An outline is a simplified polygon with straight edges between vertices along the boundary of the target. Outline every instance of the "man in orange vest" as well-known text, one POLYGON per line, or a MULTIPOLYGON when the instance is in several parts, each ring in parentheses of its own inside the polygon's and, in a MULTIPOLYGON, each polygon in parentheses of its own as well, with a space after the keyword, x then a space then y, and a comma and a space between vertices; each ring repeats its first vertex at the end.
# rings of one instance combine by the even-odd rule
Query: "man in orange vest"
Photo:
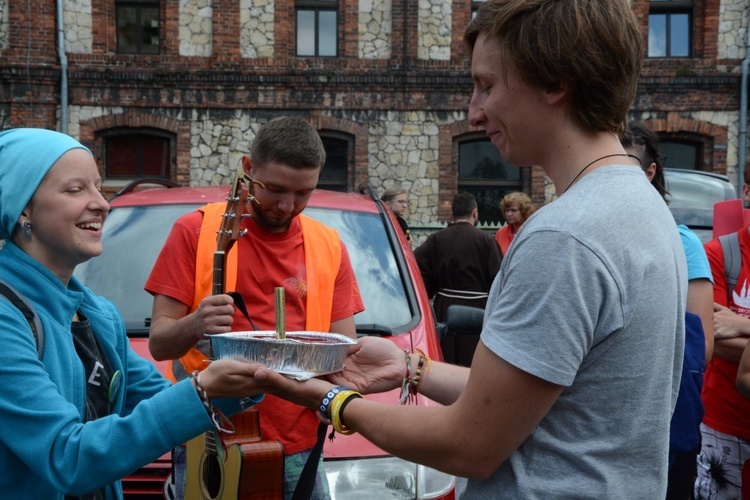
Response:
MULTIPOLYGON (((213 203, 180 218, 175 224, 157 260, 145 287, 154 297, 149 346, 155 360, 172 360, 169 374, 173 380, 180 380, 206 363, 208 344, 205 335, 248 330, 276 330, 275 287, 285 288, 286 330, 333 332, 357 338, 353 315, 364 309, 346 248, 335 231, 302 214, 317 183, 325 158, 324 147, 316 130, 301 118, 279 117, 260 127, 249 155, 242 156, 242 166, 250 178, 250 193, 254 199, 246 205, 250 216, 241 225, 248 232, 234 244, 226 258, 226 289, 240 292, 247 307, 249 319, 235 308, 233 298, 225 294, 211 295, 213 253, 217 249, 216 234, 227 202, 213 203)), ((265 439, 282 441, 285 453, 285 498, 291 497, 307 457, 316 442, 317 417, 312 411, 267 394, 264 401, 253 408, 260 411, 261 431, 265 439)), ((184 476, 179 463, 184 460, 183 450, 176 450, 175 482, 178 498, 184 486, 184 476)), ((329 498, 324 474, 319 473, 312 498, 329 498)))

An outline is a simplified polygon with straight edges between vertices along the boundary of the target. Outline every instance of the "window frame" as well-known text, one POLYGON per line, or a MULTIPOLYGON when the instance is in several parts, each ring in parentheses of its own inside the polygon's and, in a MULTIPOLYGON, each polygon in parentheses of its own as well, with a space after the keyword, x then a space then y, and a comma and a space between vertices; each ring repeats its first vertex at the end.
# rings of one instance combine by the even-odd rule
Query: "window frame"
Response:
POLYGON ((649 2, 648 23, 648 34, 647 57, 652 59, 657 58, 662 58, 685 59, 692 58, 694 53, 695 19, 694 20, 695 0, 652 0, 649 2), (672 24, 671 19, 673 15, 687 15, 688 19, 687 39, 686 43, 687 47, 687 55, 672 55, 671 28, 672 24), (652 15, 664 15, 666 20, 665 25, 665 55, 651 55, 650 50, 651 24, 652 15))
POLYGON ((694 157, 692 166, 666 164, 664 154, 662 157, 662 166, 665 168, 676 168, 688 170, 703 170, 705 143, 698 139, 682 137, 666 136, 660 136, 659 141, 660 149, 663 154, 666 145, 687 146, 694 149, 694 157))
POLYGON ((107 130, 97 134, 103 140, 103 166, 105 180, 133 180, 149 178, 172 180, 174 176, 175 158, 175 138, 173 134, 161 130, 146 127, 140 128, 133 128, 128 127, 107 130), (166 175, 162 176, 146 175, 142 175, 142 144, 139 143, 138 148, 135 170, 131 175, 111 175, 109 169, 109 141, 115 139, 132 138, 136 138, 140 139, 145 137, 155 139, 164 140, 168 148, 167 155, 167 164, 165 165, 166 175))
MULTIPOLYGON (((317 188, 345 192, 350 189, 350 184, 353 159, 353 151, 354 137, 346 133, 330 130, 321 130, 319 134, 324 144, 328 141, 335 141, 345 145, 346 147, 344 178, 326 179, 320 178, 318 182, 317 188)), ((326 156, 326 164, 329 160, 328 153, 326 156)))
MULTIPOLYGON (((518 179, 465 179, 461 180, 461 154, 462 146, 473 143, 489 143, 494 149, 495 147, 485 135, 478 135, 472 134, 459 137, 455 139, 456 157, 456 192, 476 189, 504 191, 507 193, 515 191, 527 192, 528 185, 530 184, 530 168, 518 167, 507 162, 498 151, 498 154, 505 166, 518 169, 518 179)), ((499 214, 499 219, 494 219, 482 212, 482 208, 480 205, 480 217, 479 222, 485 224, 501 224, 505 222, 503 215, 500 211, 499 206, 502 196, 493 202, 499 214)), ((477 196, 477 201, 482 205, 481 200, 477 196)))
POLYGON ((161 0, 115 0, 115 49, 117 54, 146 55, 153 56, 161 54, 162 48, 163 34, 162 29, 161 0), (120 42, 120 33, 119 20, 121 7, 130 7, 136 9, 136 22, 135 24, 137 32, 136 41, 136 52, 122 50, 120 42), (157 26, 158 36, 158 43, 156 52, 143 52, 143 23, 141 22, 142 8, 153 8, 155 7, 157 11, 158 28, 157 26))
POLYGON ((294 48, 296 57, 310 57, 333 58, 339 57, 339 27, 340 19, 339 10, 340 4, 339 0, 296 0, 294 15, 295 29, 294 48), (299 53, 299 11, 312 11, 314 14, 314 53, 303 55, 299 53), (335 45, 335 50, 333 55, 320 55, 320 12, 333 12, 335 15, 335 23, 336 31, 334 35, 335 45))

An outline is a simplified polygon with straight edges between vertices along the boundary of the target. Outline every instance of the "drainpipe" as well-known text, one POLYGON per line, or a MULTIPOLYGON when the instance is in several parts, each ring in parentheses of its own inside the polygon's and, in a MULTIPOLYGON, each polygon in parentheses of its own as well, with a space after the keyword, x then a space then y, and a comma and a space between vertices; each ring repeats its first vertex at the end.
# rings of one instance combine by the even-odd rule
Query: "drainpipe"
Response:
POLYGON ((748 12, 748 25, 746 28, 746 36, 745 57, 742 62, 741 67, 741 95, 740 112, 738 153, 737 180, 737 190, 739 199, 743 196, 742 189, 744 172, 746 159, 747 125, 748 77, 748 71, 750 67, 750 9, 748 12))
POLYGON ((56 0, 57 12, 58 51, 60 61, 61 71, 60 104, 60 132, 67 135, 68 123, 68 65, 65 48, 64 35, 63 10, 63 0, 56 0))

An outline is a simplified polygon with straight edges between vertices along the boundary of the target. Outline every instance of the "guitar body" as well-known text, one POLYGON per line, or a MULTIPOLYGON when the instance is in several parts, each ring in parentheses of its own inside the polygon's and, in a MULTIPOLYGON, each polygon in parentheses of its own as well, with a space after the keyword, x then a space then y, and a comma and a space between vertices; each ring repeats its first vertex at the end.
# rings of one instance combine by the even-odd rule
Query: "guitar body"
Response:
POLYGON ((187 442, 187 459, 185 500, 233 500, 237 499, 250 500, 274 500, 283 498, 283 479, 284 457, 282 444, 277 441, 262 441, 259 431, 259 418, 257 410, 250 409, 231 418, 236 430, 234 434, 223 436, 223 443, 214 441, 213 430, 199 436, 187 442), (223 446, 223 450, 213 453, 209 450, 223 446))

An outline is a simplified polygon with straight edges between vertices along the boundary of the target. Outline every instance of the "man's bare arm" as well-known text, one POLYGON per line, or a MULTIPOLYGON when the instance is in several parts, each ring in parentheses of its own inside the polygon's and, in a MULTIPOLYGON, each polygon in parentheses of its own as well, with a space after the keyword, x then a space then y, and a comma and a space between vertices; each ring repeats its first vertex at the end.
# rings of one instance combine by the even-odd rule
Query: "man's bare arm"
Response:
POLYGON ((356 340, 357 336, 356 328, 354 318, 353 316, 349 316, 349 317, 339 320, 331 322, 330 331, 332 333, 338 333, 344 335, 356 340))
POLYGON ((229 295, 213 295, 205 298, 193 313, 188 314, 189 307, 185 304, 168 296, 157 294, 154 298, 149 339, 149 348, 152 355, 156 360, 177 359, 184 355, 206 334, 226 333, 231 331, 232 317, 234 311, 233 300, 229 295))

